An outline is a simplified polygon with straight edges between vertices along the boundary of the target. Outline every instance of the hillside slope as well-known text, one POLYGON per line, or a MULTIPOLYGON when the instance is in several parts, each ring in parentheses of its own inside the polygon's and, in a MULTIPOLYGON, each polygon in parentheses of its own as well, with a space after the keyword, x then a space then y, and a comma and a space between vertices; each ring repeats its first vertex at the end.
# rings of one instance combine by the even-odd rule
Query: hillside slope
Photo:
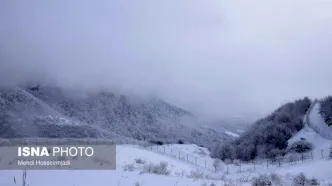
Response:
POLYGON ((101 129, 97 127, 89 126, 83 123, 81 123, 65 116, 29 93, 23 89, 18 87, 10 89, 0 89, 0 138, 23 138, 32 137, 55 138, 89 138, 112 137, 118 136, 116 134, 101 129))
POLYGON ((255 122, 247 131, 243 133, 233 142, 226 144, 221 144, 212 150, 212 156, 223 160, 228 159, 239 159, 245 161, 253 160, 258 157, 261 158, 274 158, 284 154, 285 150, 288 146, 287 141, 294 135, 304 127, 304 117, 311 104, 311 100, 306 97, 306 98, 294 101, 283 105, 269 115, 255 122))
POLYGON ((307 124, 323 137, 327 139, 332 140, 332 126, 328 126, 324 120, 324 119, 320 113, 320 110, 321 104, 319 101, 315 100, 311 109, 311 111, 309 115, 308 116, 308 120, 307 124))
POLYGON ((2 89, 0 92, 0 104, 2 111, 0 118, 0 137, 69 137, 66 134, 72 134, 70 137, 75 136, 74 132, 67 131, 81 131, 75 137, 110 137, 118 135, 133 138, 140 140, 155 141, 160 141, 166 143, 175 143, 179 140, 200 145, 210 145, 215 141, 223 140, 222 133, 206 127, 197 121, 193 115, 186 111, 171 105, 159 99, 136 99, 123 95, 117 95, 107 91, 88 94, 83 96, 73 94, 69 94, 61 88, 46 86, 35 88, 22 88, 2 89), (39 132, 41 128, 47 128, 43 132, 39 132), (65 126, 68 130, 61 130, 65 126), (46 135, 47 130, 51 133, 46 135))

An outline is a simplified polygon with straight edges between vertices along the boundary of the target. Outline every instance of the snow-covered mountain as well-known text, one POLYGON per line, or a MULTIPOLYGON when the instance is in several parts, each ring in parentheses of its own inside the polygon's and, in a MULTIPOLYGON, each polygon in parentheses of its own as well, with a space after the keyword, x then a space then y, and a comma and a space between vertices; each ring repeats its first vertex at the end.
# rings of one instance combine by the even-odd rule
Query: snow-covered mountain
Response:
POLYGON ((65 90, 57 87, 45 86, 39 87, 30 87, 5 89, 1 89, 0 95, 1 123, 1 128, 0 133, 1 137, 95 137, 108 137, 121 136, 134 138, 139 140, 158 141, 165 143, 175 143, 181 140, 185 142, 201 145, 212 144, 211 142, 223 140, 223 136, 228 137, 220 132, 207 127, 201 123, 189 112, 174 106, 160 99, 154 99, 132 98, 129 96, 116 94, 105 91, 87 94, 83 96, 79 92, 70 94, 65 90))
MULTIPOLYGON (((315 178, 322 185, 331 185, 332 178, 330 173, 332 160, 328 159, 331 140, 325 139, 313 128, 326 127, 318 112, 318 104, 314 102, 304 117, 305 118, 304 127, 287 141, 290 145, 299 140, 305 139, 315 146, 309 154, 313 157, 295 162, 269 163, 267 159, 257 159, 256 163, 244 162, 240 164, 225 162, 220 162, 220 167, 215 172, 215 164, 216 160, 210 157, 210 151, 194 144, 173 144, 144 148, 134 145, 118 145, 116 157, 117 169, 112 171, 52 171, 27 171, 27 182, 31 185, 42 185, 55 183, 65 185, 89 185, 93 184, 102 185, 140 185, 144 186, 153 185, 157 182, 164 185, 252 185, 252 181, 256 178, 267 173, 271 175, 272 181, 277 181, 284 185, 293 185, 299 173, 304 172, 308 179, 315 178), (162 162, 166 162, 168 175, 159 175, 155 173, 146 172, 150 165, 158 165, 162 162), (179 159, 179 153, 183 157, 179 159)), ((202 137, 206 136, 207 141, 212 139, 207 136, 210 130, 201 127, 200 123, 192 123, 188 121, 195 121, 195 117, 188 112, 173 106, 161 100, 156 99, 150 100, 132 100, 128 97, 104 92, 77 98, 68 96, 58 88, 41 87, 37 90, 18 88, 1 90, 0 101, 1 136, 6 135, 9 129, 17 135, 39 135, 52 134, 47 132, 46 128, 56 134, 58 130, 66 133, 72 129, 78 136, 82 135, 78 130, 85 128, 88 133, 94 131, 99 138, 103 133, 112 134, 116 137, 136 134, 132 132, 139 129, 147 139, 152 139, 150 135, 160 135, 164 129, 152 131, 148 129, 154 125, 161 126, 168 122, 169 133, 165 133, 163 139, 168 139, 172 136, 187 138, 196 144, 196 141, 184 132, 177 133, 176 128, 185 131, 194 131, 202 133, 202 137), (131 127, 131 131, 124 132, 121 127, 131 127), (40 133, 31 133, 32 127, 37 131, 45 131, 40 133)), ((0 171, 0 183, 7 185, 22 185, 22 171, 0 171)), ((66 135, 60 132, 58 138, 66 135)), ((226 130, 222 133, 231 132, 226 130)), ((212 134, 218 133, 213 131, 212 134)))

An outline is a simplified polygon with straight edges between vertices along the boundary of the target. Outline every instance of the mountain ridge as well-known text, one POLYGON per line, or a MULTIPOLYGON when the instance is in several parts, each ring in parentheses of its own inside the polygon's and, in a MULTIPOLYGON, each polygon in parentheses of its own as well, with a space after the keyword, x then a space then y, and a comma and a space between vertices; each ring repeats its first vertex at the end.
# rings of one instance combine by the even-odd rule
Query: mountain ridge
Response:
MULTIPOLYGON (((40 127, 46 124, 50 125, 41 127, 52 131, 51 125, 58 130, 66 130, 57 125, 67 126, 72 136, 77 137, 81 135, 85 137, 110 137, 110 135, 102 135, 99 133, 111 133, 111 136, 120 136, 133 138, 138 140, 153 141, 159 141, 163 143, 177 143, 179 140, 204 146, 210 146, 214 141, 226 140, 230 138, 221 132, 203 125, 194 115, 183 109, 174 106, 158 98, 137 100, 131 100, 131 98, 125 95, 120 95, 104 91, 88 94, 84 96, 67 95, 64 90, 58 87, 47 86, 31 87, 17 87, 9 89, 1 89, 0 98, 0 104, 3 113, 0 117, 2 120, 2 136, 9 136, 4 134, 8 125, 15 126, 11 133, 20 131, 20 135, 13 136, 29 136, 40 135, 46 130, 36 129, 31 126, 40 127), (96 127, 102 129, 98 133, 96 128, 92 129, 91 127, 96 127), (84 131, 81 126, 87 127, 84 131), (30 129, 35 131, 29 134, 30 129), (74 130, 81 131, 75 134, 74 130), (24 128, 27 132, 20 130, 24 128)), ((64 132, 52 135, 50 131, 46 136, 51 137, 61 137, 64 132)))

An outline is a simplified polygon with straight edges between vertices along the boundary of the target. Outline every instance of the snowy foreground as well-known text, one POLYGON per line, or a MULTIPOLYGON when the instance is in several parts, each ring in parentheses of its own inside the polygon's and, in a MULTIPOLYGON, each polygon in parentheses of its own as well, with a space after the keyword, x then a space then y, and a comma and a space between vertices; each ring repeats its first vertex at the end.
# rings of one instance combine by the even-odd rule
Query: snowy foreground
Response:
MULTIPOLYGON (((255 176, 270 172, 274 172, 281 175, 286 185, 291 185, 291 182, 287 183, 294 175, 303 172, 309 177, 315 177, 320 181, 324 181, 325 183, 332 182, 332 160, 323 159, 290 165, 283 165, 282 167, 272 166, 267 170, 265 166, 257 167, 255 171, 251 169, 244 169, 241 173, 234 171, 237 170, 236 165, 229 165, 229 169, 236 172, 225 173, 225 167, 216 174, 211 170, 203 168, 191 163, 160 153, 128 145, 119 145, 117 148, 117 170, 109 171, 42 171, 27 171, 27 182, 29 186, 122 186, 132 186, 136 185, 147 186, 168 186, 172 185, 183 186, 191 186, 212 185, 210 184, 221 185, 231 182, 235 185, 251 185, 250 180, 255 176), (166 176, 146 173, 141 173, 145 164, 149 164, 149 162, 157 164, 161 162, 167 162, 170 174, 166 176), (138 158, 147 162, 143 163, 136 163, 138 158), (204 173, 203 179, 198 175, 204 173)), ((202 148, 195 145, 169 145, 164 148, 178 149, 182 151, 201 158, 211 163, 213 160, 209 158, 207 149, 202 148)), ((7 186, 22 185, 22 171, 0 171, 0 186, 7 186), (14 182, 14 176, 16 183, 14 182)))

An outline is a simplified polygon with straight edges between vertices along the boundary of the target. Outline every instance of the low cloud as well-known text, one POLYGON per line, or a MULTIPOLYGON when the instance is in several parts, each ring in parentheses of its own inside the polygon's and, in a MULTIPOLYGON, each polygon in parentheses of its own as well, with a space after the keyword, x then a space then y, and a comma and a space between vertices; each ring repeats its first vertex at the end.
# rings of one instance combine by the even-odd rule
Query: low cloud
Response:
POLYGON ((205 2, 196 0, 188 1, 152 1, 148 0, 132 1, 89 1, 85 0, 63 1, 46 1, 37 0, 28 2, 8 1, 0 1, 0 85, 15 85, 29 81, 43 81, 66 87, 78 87, 88 91, 103 88, 114 89, 137 94, 159 96, 175 104, 202 115, 214 117, 231 117, 254 118, 264 115, 286 101, 306 96, 321 97, 331 93, 332 89, 330 85, 332 61, 332 2, 325 0, 310 1, 306 0, 285 0, 274 2, 259 0, 247 1, 213 1, 205 2))

